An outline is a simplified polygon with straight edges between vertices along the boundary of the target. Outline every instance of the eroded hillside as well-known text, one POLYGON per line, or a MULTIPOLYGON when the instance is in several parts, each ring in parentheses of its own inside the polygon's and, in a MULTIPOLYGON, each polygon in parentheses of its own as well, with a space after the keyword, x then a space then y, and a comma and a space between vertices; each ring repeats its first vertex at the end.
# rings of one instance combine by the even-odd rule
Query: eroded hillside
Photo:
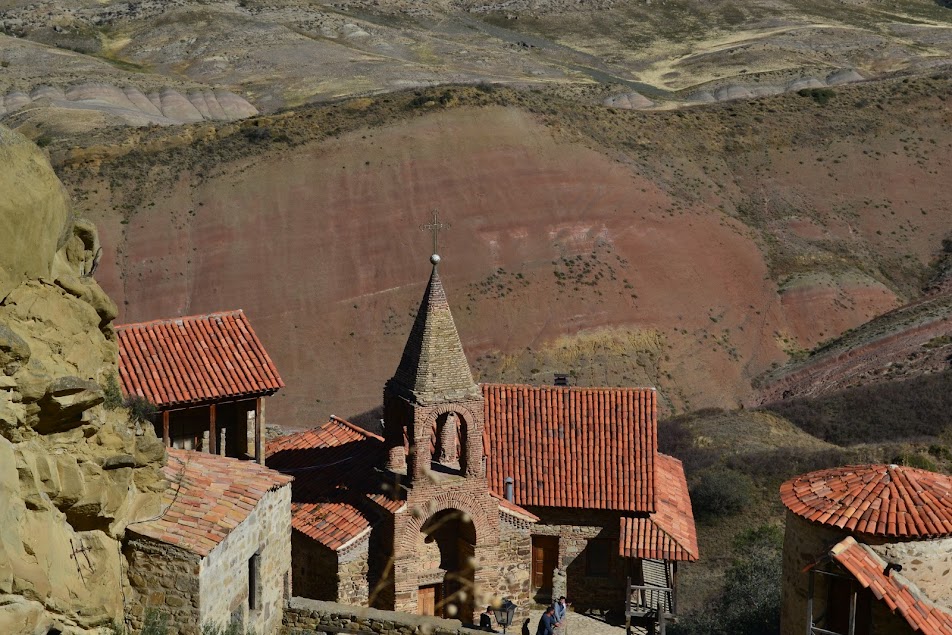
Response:
POLYGON ((444 279, 472 365, 483 379, 551 381, 554 372, 574 372, 579 384, 649 384, 658 386, 667 412, 707 406, 734 406, 752 395, 751 379, 807 349, 915 298, 931 278, 950 225, 947 181, 952 84, 946 74, 935 75, 675 111, 647 113, 608 109, 562 91, 448 87, 312 106, 239 123, 194 125, 178 129, 109 130, 53 143, 49 148, 63 178, 103 232, 104 255, 98 278, 119 304, 124 322, 231 308, 245 308, 287 381, 268 418, 286 426, 312 425, 328 414, 351 415, 376 407, 382 385, 395 366, 426 276, 429 241, 418 227, 435 207, 453 226, 442 239, 444 279))

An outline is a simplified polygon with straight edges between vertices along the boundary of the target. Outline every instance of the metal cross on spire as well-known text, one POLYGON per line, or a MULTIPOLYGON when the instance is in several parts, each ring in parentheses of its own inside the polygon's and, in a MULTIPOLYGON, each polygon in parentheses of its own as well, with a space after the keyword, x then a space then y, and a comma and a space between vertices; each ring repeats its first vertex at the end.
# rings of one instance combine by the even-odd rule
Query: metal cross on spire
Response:
POLYGON ((438 216, 438 211, 434 209, 432 221, 433 222, 421 225, 421 230, 426 231, 431 231, 433 238, 433 249, 431 257, 431 261, 435 266, 440 260, 438 253, 438 238, 440 230, 445 230, 450 228, 450 224, 440 222, 438 216))

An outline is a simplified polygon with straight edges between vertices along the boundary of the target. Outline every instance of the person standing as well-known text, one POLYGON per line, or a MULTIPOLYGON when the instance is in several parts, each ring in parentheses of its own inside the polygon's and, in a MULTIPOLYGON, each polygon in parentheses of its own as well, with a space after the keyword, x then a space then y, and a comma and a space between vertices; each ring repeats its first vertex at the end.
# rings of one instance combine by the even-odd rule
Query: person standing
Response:
POLYGON ((538 624, 536 635, 554 635, 555 622, 554 611, 554 606, 548 606, 542 616, 538 624))
POLYGON ((553 605, 554 615, 556 622, 556 626, 560 626, 564 622, 567 610, 567 605, 566 598, 564 595, 559 597, 553 605))

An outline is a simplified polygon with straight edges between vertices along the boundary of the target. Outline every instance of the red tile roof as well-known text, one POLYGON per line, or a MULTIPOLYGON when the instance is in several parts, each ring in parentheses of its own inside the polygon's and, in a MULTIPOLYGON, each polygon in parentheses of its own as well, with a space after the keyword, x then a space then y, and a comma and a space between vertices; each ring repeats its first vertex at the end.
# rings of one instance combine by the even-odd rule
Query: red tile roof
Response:
POLYGON ((525 509, 507 500, 501 495, 491 490, 490 490, 489 494, 498 501, 499 507, 501 512, 532 522, 536 522, 541 519, 539 517, 525 509))
POLYGON ((126 395, 141 395, 160 407, 208 401, 229 397, 269 394, 284 386, 277 370, 243 312, 238 310, 117 326, 121 384, 126 395))
POLYGON ((780 489, 782 502, 794 513, 812 522, 838 527, 856 533, 893 537, 926 538, 952 535, 952 478, 924 470, 892 465, 857 465, 823 470, 799 476, 784 483, 780 489))
POLYGON ((327 423, 318 428, 278 438, 267 445, 267 466, 296 476, 292 491, 292 527, 333 550, 343 548, 370 529, 381 518, 400 509, 404 504, 398 491, 375 468, 383 462, 385 451, 382 438, 340 418, 332 417, 327 423))
POLYGON ((833 547, 829 554, 831 558, 847 570, 864 588, 868 588, 878 600, 884 602, 892 612, 901 615, 915 631, 919 631, 924 635, 952 635, 952 613, 937 606, 922 593, 917 587, 897 572, 884 573, 887 563, 882 559, 868 546, 858 542, 852 537, 848 537, 833 547))
POLYGON ((647 517, 623 517, 619 520, 621 525, 619 555, 624 557, 688 561, 696 561, 699 556, 696 528, 685 475, 681 461, 663 454, 658 454, 656 461, 656 512, 647 517))
POLYGON ((129 530, 137 534, 179 547, 203 557, 208 555, 232 530, 245 520, 265 494, 291 483, 292 478, 252 462, 210 454, 170 448, 163 472, 171 486, 163 493, 165 509, 158 519, 129 524, 129 530))
POLYGON ((654 389, 632 388, 587 388, 491 384, 482 384, 485 403, 484 443, 487 455, 487 473, 491 489, 503 492, 506 476, 514 477, 515 503, 522 506, 543 506, 640 512, 651 512, 655 510, 656 396, 654 389))

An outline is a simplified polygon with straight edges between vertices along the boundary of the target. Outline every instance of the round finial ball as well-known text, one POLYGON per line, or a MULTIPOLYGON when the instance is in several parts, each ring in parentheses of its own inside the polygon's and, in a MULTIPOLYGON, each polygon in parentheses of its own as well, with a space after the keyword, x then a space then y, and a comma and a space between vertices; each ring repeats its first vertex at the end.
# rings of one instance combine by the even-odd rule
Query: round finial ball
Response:
POLYGON ((438 254, 432 254, 430 258, 430 262, 434 265, 436 265, 440 262, 441 258, 438 254))

